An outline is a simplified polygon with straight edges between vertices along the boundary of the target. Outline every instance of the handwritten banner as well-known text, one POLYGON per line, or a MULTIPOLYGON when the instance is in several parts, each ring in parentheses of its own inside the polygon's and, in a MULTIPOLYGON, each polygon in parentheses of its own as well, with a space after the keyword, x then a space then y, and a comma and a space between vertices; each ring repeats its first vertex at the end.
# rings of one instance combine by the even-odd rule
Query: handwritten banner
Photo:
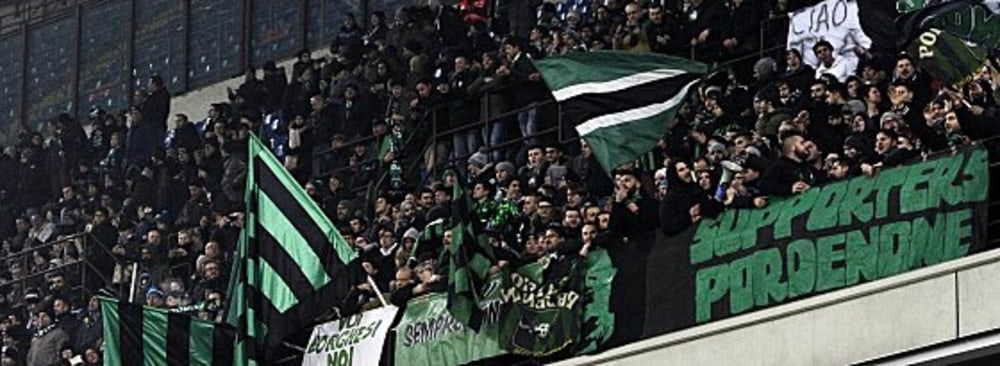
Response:
POLYGON ((856 50, 871 47, 871 39, 863 32, 858 15, 858 6, 856 0, 826 0, 814 5, 789 14, 791 19, 787 43, 787 49, 797 49, 802 53, 804 61, 810 65, 814 66, 818 65, 818 60, 812 50, 813 45, 820 40, 826 40, 834 46, 835 57, 843 57, 851 60, 853 65, 857 64, 856 50))
POLYGON ((391 306, 368 311, 343 319, 326 323, 315 327, 303 358, 302 366, 324 366, 379 365, 382 348, 391 325, 398 311, 396 307, 391 306))

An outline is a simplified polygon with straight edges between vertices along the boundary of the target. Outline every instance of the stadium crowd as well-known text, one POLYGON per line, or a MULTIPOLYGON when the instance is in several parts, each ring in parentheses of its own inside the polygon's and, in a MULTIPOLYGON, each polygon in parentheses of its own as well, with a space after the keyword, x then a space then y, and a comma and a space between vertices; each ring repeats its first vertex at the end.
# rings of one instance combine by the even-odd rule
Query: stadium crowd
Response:
MULTIPOLYGON (((658 229, 675 234, 729 207, 762 207, 773 197, 793 195, 825 183, 878 172, 927 153, 995 135, 997 107, 995 75, 987 68, 956 90, 941 88, 907 56, 865 49, 857 66, 838 59, 831 43, 820 42, 811 50, 822 63, 816 68, 805 64, 798 49, 760 58, 761 35, 783 43, 787 22, 760 31, 762 21, 785 11, 783 1, 699 0, 656 2, 606 0, 542 4, 527 16, 519 9, 500 9, 493 19, 475 5, 405 7, 390 15, 374 10, 365 30, 352 14, 345 17, 327 58, 303 50, 289 72, 271 63, 247 70, 244 82, 225 100, 209 105, 205 117, 173 114, 163 80, 154 75, 126 111, 109 113, 96 109, 79 121, 65 114, 46 123, 43 131, 25 131, 15 145, 3 147, 0 163, 0 303, 2 311, 3 365, 49 366, 77 359, 86 364, 101 364, 101 315, 94 296, 101 293, 127 297, 131 286, 140 290, 134 300, 219 321, 241 224, 248 140, 253 130, 263 139, 363 258, 356 272, 370 274, 378 288, 398 304, 423 293, 442 290, 446 284, 437 260, 451 238, 442 222, 450 219, 455 184, 468 191, 501 259, 496 266, 562 255, 581 255, 640 230, 658 229), (619 167, 610 178, 597 162, 588 145, 567 129, 563 141, 541 132, 557 126, 559 115, 530 59, 603 49, 667 53, 709 62, 742 59, 710 77, 686 103, 647 163, 619 167), (404 174, 390 189, 366 192, 399 161, 416 162, 420 174, 404 174), (429 122, 435 131, 458 130, 424 153, 429 122)), ((371 282, 359 280, 342 306, 347 311, 378 305, 371 282)))

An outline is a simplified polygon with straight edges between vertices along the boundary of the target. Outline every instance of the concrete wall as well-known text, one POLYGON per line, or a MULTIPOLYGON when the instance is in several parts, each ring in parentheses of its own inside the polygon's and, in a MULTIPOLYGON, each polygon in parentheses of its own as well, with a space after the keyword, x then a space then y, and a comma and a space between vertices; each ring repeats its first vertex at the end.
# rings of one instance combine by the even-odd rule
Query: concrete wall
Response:
POLYGON ((1000 275, 1000 249, 831 293, 631 344, 596 355, 571 359, 556 365, 588 365, 592 364, 639 365, 844 365, 878 358, 1000 328, 1000 287, 996 284, 1000 275))
MULTIPOLYGON (((171 114, 185 114, 192 120, 200 120, 206 117, 211 103, 228 102, 227 88, 237 89, 243 80, 242 76, 234 78, 230 79, 196 90, 189 91, 184 94, 173 97, 171 101, 171 114)), ((293 58, 276 63, 280 67, 284 67, 286 73, 290 76, 295 59, 293 58)), ((316 59, 330 56, 328 49, 313 50, 312 58, 316 59)), ((258 77, 262 79, 263 73, 258 70, 258 77)))

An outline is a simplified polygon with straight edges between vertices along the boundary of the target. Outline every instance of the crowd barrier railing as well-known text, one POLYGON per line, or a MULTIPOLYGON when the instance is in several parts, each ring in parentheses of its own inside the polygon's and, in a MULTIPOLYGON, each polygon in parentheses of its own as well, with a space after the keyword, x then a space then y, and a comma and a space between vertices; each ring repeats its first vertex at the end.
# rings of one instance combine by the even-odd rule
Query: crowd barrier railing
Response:
POLYGON ((33 287, 44 295, 46 289, 41 286, 49 286, 49 279, 56 274, 63 275, 70 289, 88 296, 103 288, 120 294, 123 289, 112 286, 112 280, 99 270, 95 262, 98 256, 115 257, 89 233, 77 233, 46 243, 29 247, 0 259, 8 269, 19 268, 17 276, 12 273, 12 279, 0 283, 0 296, 8 296, 8 304, 15 306, 22 305, 24 291, 33 287), (69 246, 74 246, 78 257, 74 260, 64 260, 67 256, 60 257, 61 263, 35 263, 35 253, 39 251, 56 251, 65 254, 69 246))

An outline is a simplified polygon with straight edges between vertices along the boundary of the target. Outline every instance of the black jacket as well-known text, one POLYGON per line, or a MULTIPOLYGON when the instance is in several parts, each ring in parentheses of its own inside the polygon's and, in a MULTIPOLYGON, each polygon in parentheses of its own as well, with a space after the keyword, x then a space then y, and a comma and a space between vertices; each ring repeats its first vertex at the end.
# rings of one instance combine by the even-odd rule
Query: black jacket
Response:
POLYGON ((690 227, 694 224, 690 214, 690 209, 702 201, 703 192, 697 184, 693 182, 684 182, 677 175, 673 169, 668 169, 668 180, 669 184, 668 192, 660 203, 659 212, 660 227, 666 235, 671 236, 681 232, 690 227))
POLYGON ((813 186, 817 182, 818 176, 808 164, 795 162, 787 158, 783 157, 776 160, 772 166, 763 173, 760 179, 760 187, 762 194, 770 196, 787 196, 792 194, 792 185, 796 182, 803 181, 813 186))
POLYGON ((612 207, 611 220, 609 223, 609 229, 614 232, 626 237, 630 237, 640 233, 655 229, 659 224, 659 212, 656 201, 637 192, 633 199, 622 202, 615 202, 612 207), (640 209, 635 213, 628 209, 628 202, 634 202, 640 209))
POLYGON ((150 122, 154 128, 162 133, 166 131, 167 121, 169 117, 170 109, 170 94, 164 87, 154 92, 150 93, 148 97, 143 104, 142 109, 144 120, 150 122))
POLYGON ((541 81, 533 81, 529 79, 529 76, 537 71, 529 58, 528 53, 522 52, 518 58, 513 63, 511 67, 510 79, 515 88, 516 92, 514 93, 515 107, 522 107, 544 99, 545 88, 541 81))

